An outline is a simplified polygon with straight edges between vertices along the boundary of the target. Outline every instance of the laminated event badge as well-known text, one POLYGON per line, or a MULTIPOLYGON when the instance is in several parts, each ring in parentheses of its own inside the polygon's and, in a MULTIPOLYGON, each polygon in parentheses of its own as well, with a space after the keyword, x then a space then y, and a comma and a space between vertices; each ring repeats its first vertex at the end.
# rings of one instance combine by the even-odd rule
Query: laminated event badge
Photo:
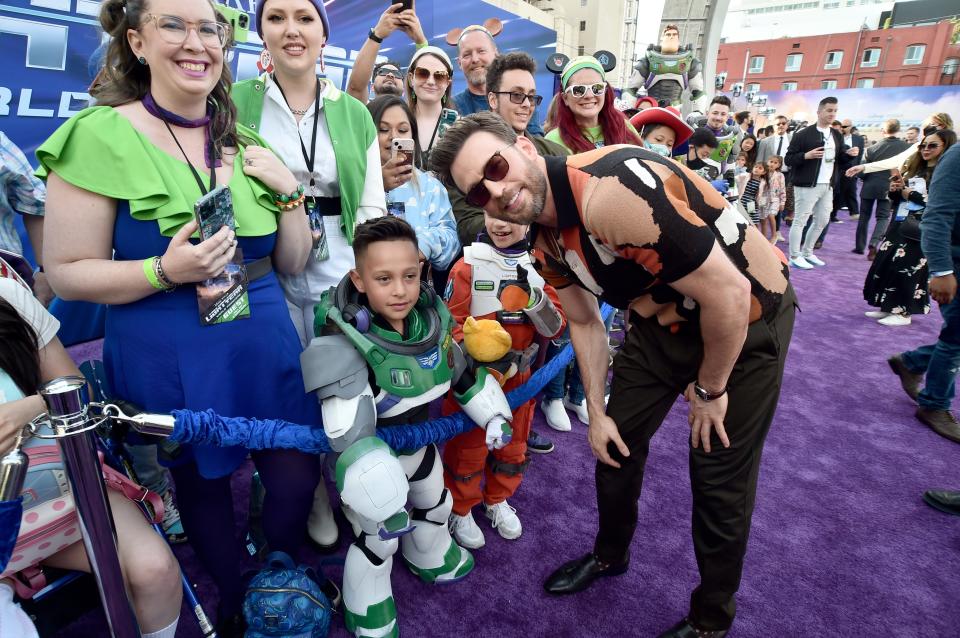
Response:
POLYGON ((306 197, 304 203, 309 221, 312 240, 312 248, 314 259, 319 262, 329 259, 329 249, 324 224, 323 216, 318 209, 315 197, 306 197))
MULTIPOLYGON (((208 326, 247 318, 251 315, 248 293, 249 285, 241 248, 238 246, 231 261, 221 274, 196 284, 196 289, 201 325, 208 326)), ((231 192, 227 186, 218 186, 202 197, 195 203, 195 212, 200 228, 200 236, 204 241, 225 226, 236 229, 231 192)))

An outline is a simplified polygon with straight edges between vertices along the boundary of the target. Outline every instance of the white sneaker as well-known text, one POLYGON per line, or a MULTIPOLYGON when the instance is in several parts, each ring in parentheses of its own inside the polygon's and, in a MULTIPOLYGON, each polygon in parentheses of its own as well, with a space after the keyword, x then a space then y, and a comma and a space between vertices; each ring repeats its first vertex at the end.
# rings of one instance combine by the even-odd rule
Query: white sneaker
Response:
POLYGON ((573 403, 566 395, 563 400, 563 404, 565 408, 573 412, 576 417, 585 425, 589 425, 589 416, 585 400, 583 400, 578 404, 573 403))
POLYGON ((452 513, 449 519, 449 528, 451 534, 460 546, 470 549, 477 549, 485 546, 485 539, 482 531, 477 524, 474 519, 471 511, 464 516, 460 516, 452 513))
POLYGON ((868 311, 864 313, 867 318, 873 319, 877 320, 882 319, 890 315, 891 313, 880 311, 868 311))
POLYGON ((809 263, 801 256, 794 258, 789 259, 789 264, 795 268, 804 269, 813 269, 813 265, 809 263))
POLYGON ((889 316, 879 319, 877 323, 887 326, 903 326, 910 325, 912 321, 910 315, 898 314, 890 314, 889 316))
POLYGON ((776 242, 785 242, 786 240, 784 236, 778 231, 776 234, 775 239, 776 242))
POLYGON ((813 254, 810 255, 804 255, 803 258, 806 262, 815 266, 824 266, 827 264, 813 254))
POLYGON ((522 533, 522 526, 520 521, 516 514, 516 510, 505 501, 491 506, 485 506, 485 512, 488 518, 490 518, 493 526, 503 538, 511 540, 519 537, 522 533))
POLYGON ((571 422, 561 399, 544 399, 541 403, 541 409, 548 425, 555 430, 565 432, 571 430, 571 422))

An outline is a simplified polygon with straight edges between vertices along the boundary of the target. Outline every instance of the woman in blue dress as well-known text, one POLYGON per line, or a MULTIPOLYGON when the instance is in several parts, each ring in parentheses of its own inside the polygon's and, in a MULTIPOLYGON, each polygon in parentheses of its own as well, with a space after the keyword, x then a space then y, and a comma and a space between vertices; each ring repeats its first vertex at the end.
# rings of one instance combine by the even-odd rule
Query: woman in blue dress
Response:
MULTIPOLYGON (((104 31, 112 37, 106 57, 104 81, 92 92, 99 106, 86 109, 61 126, 37 151, 48 186, 45 262, 52 284, 60 297, 109 304, 103 355, 114 393, 154 412, 212 409, 221 415, 284 419, 302 423, 319 423, 316 401, 304 395, 299 363, 300 345, 274 272, 295 273, 304 268, 312 244, 298 181, 253 132, 238 126, 230 97, 230 71, 223 63, 230 30, 208 0, 105 0, 99 17, 104 31), (196 284, 222 272, 239 248, 247 265, 249 317, 202 326, 196 284), (236 230, 225 226, 203 242, 195 239, 194 202, 218 184, 230 187, 236 230)), ((249 453, 246 449, 185 446, 171 463, 183 524, 197 555, 219 588, 219 635, 238 635, 243 628, 239 613, 244 591, 240 570, 244 549, 235 529, 230 476, 249 453)), ((291 450, 253 451, 252 456, 267 490, 263 514, 264 532, 271 549, 297 553, 320 472, 317 457, 291 450)))

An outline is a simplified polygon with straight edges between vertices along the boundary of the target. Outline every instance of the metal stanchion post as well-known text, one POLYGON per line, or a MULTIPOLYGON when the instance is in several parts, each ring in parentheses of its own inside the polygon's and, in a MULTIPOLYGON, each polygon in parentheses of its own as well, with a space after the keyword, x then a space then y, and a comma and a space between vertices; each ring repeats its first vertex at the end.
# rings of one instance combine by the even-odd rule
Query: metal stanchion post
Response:
POLYGON ((50 425, 61 449, 64 465, 71 487, 84 544, 112 635, 116 638, 139 638, 141 634, 125 588, 117 552, 116 533, 98 458, 94 430, 103 419, 92 418, 88 411, 88 399, 86 381, 83 377, 62 377, 45 384, 39 392, 47 405, 50 425))

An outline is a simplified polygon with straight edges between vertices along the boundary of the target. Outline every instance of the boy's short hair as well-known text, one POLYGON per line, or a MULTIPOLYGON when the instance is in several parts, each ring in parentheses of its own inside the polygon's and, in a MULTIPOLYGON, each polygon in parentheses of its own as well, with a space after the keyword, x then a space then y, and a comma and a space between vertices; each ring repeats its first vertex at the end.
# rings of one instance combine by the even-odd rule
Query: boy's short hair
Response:
POLYGON ((391 215, 386 215, 362 223, 356 226, 354 234, 353 249, 355 260, 359 265, 362 258, 371 244, 384 241, 410 241, 416 249, 418 245, 415 231, 409 223, 402 219, 391 215))
POLYGON ((689 140, 689 145, 694 148, 701 146, 707 146, 716 149, 719 145, 716 135, 712 131, 705 127, 700 127, 695 130, 689 140))

